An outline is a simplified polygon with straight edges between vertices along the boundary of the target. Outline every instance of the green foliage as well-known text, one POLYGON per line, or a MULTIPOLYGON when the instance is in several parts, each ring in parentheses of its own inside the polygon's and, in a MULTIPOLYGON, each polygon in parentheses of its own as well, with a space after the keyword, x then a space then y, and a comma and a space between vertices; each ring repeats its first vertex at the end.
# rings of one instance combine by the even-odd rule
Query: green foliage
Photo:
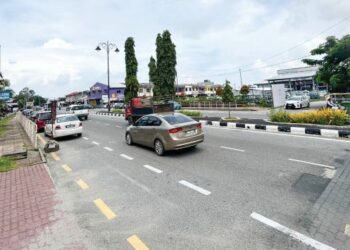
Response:
POLYGON ((178 111, 182 114, 192 117, 201 117, 202 115, 202 113, 198 111, 184 110, 182 110, 178 111))
POLYGON ((304 59, 303 62, 309 65, 319 65, 320 67, 317 73, 316 78, 317 82, 323 82, 329 84, 333 92, 347 92, 350 88, 350 35, 347 35, 342 38, 338 39, 333 36, 327 37, 326 42, 318 46, 318 48, 312 50, 310 55, 321 55, 323 56, 322 60, 304 59))
POLYGON ((216 95, 222 97, 223 93, 223 89, 220 85, 216 90, 216 95))
POLYGON ((158 34, 156 40, 156 59, 157 57, 156 66, 156 77, 154 83, 153 81, 154 87, 154 98, 167 98, 175 96, 175 87, 174 85, 177 72, 176 71, 176 63, 177 65, 176 56, 176 52, 175 45, 171 39, 171 35, 169 31, 165 30, 162 34, 158 34))
POLYGON ((7 118, 0 119, 0 136, 2 136, 6 130, 6 127, 12 118, 13 117, 5 117, 7 118))
POLYGON ((7 79, 0 79, 0 90, 6 89, 5 88, 10 86, 10 81, 7 79))
POLYGON ((232 102, 236 99, 234 99, 234 95, 232 89, 232 88, 229 81, 227 80, 226 80, 222 95, 222 101, 225 103, 232 102))
POLYGON ((248 95, 248 94, 250 91, 250 89, 248 85, 242 85, 240 90, 240 94, 244 95, 248 95))
POLYGON ((157 73, 157 69, 156 60, 155 60, 152 55, 150 58, 150 61, 148 65, 149 69, 149 82, 153 84, 153 92, 154 96, 160 96, 160 88, 159 84, 157 80, 158 78, 157 73))
POLYGON ((138 92, 139 88, 139 83, 137 79, 138 63, 135 54, 135 48, 134 50, 135 45, 134 40, 132 37, 128 37, 125 43, 125 55, 126 75, 125 82, 126 86, 125 93, 125 102, 129 102, 132 98, 137 97, 138 92))
POLYGON ((39 106, 45 104, 47 101, 47 99, 41 96, 37 95, 33 96, 34 105, 37 106, 39 106))
POLYGON ((112 109, 111 111, 112 113, 123 114, 124 113, 123 109, 112 109))
POLYGON ((16 168, 16 162, 12 159, 8 157, 0 157, 0 172, 6 172, 12 170, 16 168))
POLYGON ((262 107, 268 107, 271 105, 267 102, 269 101, 265 98, 261 98, 258 102, 259 106, 262 107))
POLYGON ((350 117, 344 110, 323 109, 319 110, 297 113, 291 113, 284 111, 280 110, 276 112, 271 110, 270 116, 270 120, 274 122, 298 123, 305 123, 325 125, 335 125, 342 126, 350 123, 350 117))
POLYGON ((17 96, 14 97, 14 99, 18 104, 20 108, 24 108, 25 107, 27 102, 30 102, 34 100, 35 91, 30 89, 27 87, 26 87, 22 89, 17 96))

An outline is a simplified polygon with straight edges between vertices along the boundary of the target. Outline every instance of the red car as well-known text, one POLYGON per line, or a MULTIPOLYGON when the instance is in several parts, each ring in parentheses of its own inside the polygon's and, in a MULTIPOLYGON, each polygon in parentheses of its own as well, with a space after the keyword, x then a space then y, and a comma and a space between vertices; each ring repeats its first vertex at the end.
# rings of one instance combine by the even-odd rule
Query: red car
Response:
POLYGON ((45 125, 47 121, 51 120, 51 113, 50 111, 47 111, 43 112, 38 112, 37 114, 34 122, 36 123, 37 127, 37 132, 39 132, 44 131, 45 125))

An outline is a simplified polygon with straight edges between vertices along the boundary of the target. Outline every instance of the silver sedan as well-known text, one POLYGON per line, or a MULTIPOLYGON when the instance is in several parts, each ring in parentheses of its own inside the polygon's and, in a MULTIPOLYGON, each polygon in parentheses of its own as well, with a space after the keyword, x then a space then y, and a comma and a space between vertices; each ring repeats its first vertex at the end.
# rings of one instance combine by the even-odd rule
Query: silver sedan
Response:
POLYGON ((126 131, 125 137, 127 145, 132 145, 133 143, 142 145, 153 148, 157 155, 161 156, 167 151, 194 147, 198 144, 204 141, 204 135, 202 129, 201 123, 197 122, 191 118, 182 114, 172 113, 166 113, 162 114, 152 114, 144 116, 138 120, 135 124, 128 127, 126 131))

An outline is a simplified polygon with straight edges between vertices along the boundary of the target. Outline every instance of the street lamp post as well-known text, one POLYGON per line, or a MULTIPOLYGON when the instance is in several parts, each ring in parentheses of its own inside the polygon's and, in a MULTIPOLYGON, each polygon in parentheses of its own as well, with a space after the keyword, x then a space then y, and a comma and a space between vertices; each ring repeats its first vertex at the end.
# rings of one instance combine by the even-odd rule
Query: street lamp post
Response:
POLYGON ((110 43, 108 40, 107 42, 103 42, 99 43, 95 50, 100 52, 101 48, 106 50, 107 54, 107 74, 108 92, 108 112, 110 112, 110 77, 109 60, 109 52, 114 49, 115 52, 119 52, 119 50, 116 45, 117 44, 110 43))

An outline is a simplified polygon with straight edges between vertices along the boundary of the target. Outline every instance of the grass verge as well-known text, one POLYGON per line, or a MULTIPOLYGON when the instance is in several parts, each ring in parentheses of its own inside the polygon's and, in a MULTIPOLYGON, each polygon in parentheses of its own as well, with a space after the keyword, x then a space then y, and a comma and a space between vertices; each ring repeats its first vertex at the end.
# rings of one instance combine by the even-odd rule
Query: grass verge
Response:
POLYGON ((182 110, 178 111, 182 114, 192 117, 202 117, 202 113, 198 111, 182 110))
POLYGON ((124 112, 124 110, 122 109, 112 109, 111 111, 112 113, 123 114, 124 112))
POLYGON ((0 172, 5 172, 10 171, 16 169, 16 162, 12 159, 8 157, 0 157, 0 172))
POLYGON ((6 130, 6 127, 12 118, 13 117, 7 117, 0 120, 0 136, 2 136, 6 130))

